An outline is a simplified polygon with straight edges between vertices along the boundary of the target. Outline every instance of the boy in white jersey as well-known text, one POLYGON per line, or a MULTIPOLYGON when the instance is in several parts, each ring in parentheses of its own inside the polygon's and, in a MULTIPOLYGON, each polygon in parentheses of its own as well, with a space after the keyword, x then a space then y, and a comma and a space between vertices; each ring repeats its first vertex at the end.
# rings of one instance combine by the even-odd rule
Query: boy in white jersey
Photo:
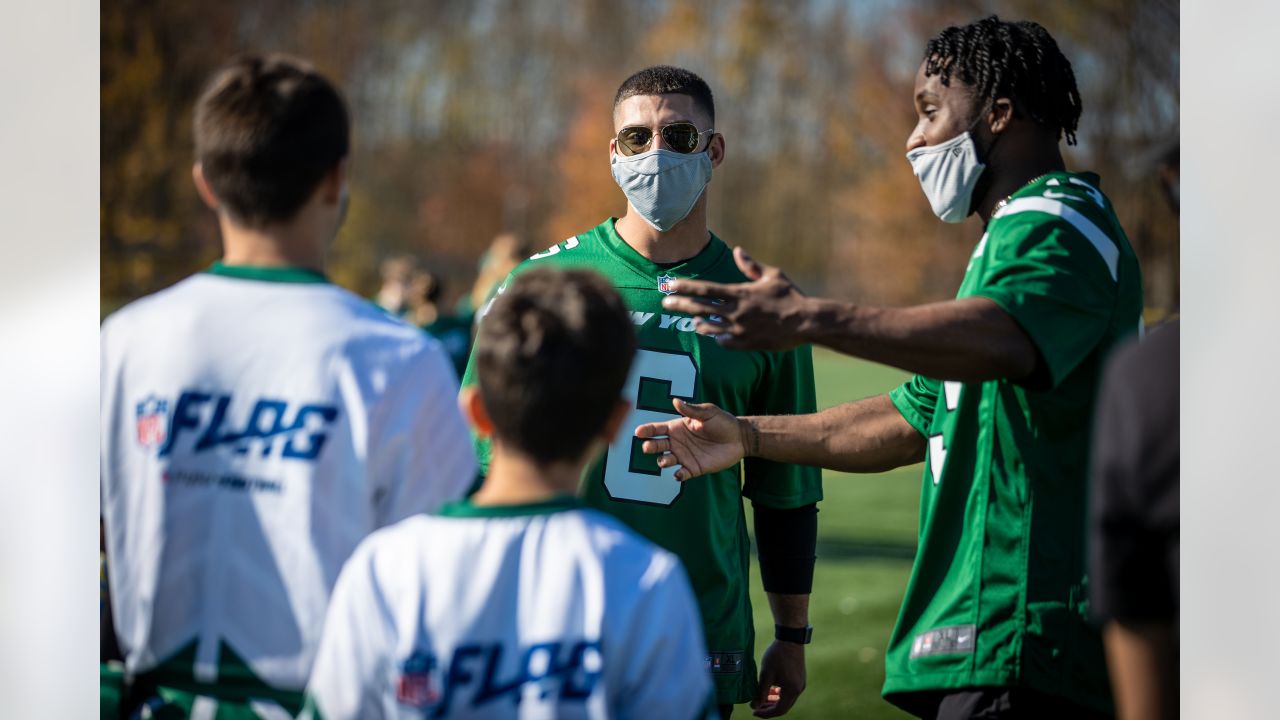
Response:
POLYGON ((697 608, 684 569, 675 556, 639 537, 614 518, 582 506, 576 496, 584 466, 615 436, 629 408, 622 391, 637 344, 626 308, 608 282, 591 271, 536 269, 520 275, 495 302, 477 336, 476 360, 483 369, 478 384, 463 391, 459 404, 479 433, 492 436, 491 470, 485 482, 469 500, 448 505, 438 515, 411 518, 367 538, 346 563, 335 589, 308 694, 309 716, 327 718, 707 718, 715 709, 697 608))
POLYGON ((124 308, 106 320, 102 330, 101 497, 114 625, 130 686, 124 713, 144 703, 167 717, 281 717, 299 712, 330 593, 342 564, 362 538, 377 528, 461 497, 476 469, 468 435, 456 405, 455 373, 437 343, 357 296, 327 282, 323 257, 341 222, 346 194, 347 109, 335 88, 302 61, 271 55, 237 59, 216 74, 195 108, 195 181, 201 196, 218 216, 226 254, 208 270, 124 308))

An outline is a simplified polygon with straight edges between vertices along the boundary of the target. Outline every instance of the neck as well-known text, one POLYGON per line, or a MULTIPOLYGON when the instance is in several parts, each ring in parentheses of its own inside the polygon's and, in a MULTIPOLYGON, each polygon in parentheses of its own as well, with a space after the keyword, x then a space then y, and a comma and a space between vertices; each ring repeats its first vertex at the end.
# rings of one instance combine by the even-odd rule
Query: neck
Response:
POLYGON ((1000 162, 1002 166, 976 199, 975 208, 985 226, 995 210, 995 205, 1042 175, 1065 170, 1065 164, 1055 142, 1051 149, 1046 148, 1036 152, 1009 152, 1007 158, 1001 158, 1000 162))
POLYGON ((472 503, 479 506, 527 504, 545 501, 560 496, 577 494, 583 463, 573 462, 561 462, 541 465, 524 455, 507 451, 496 439, 491 446, 492 457, 489 474, 480 488, 472 497, 472 503))
POLYGON ((710 240, 706 219, 706 190, 688 215, 667 232, 659 231, 645 221, 628 202, 627 213, 617 220, 615 227, 622 240, 647 259, 655 263, 674 263, 694 257, 706 247, 710 240))
POLYGON ((220 212, 219 221, 224 248, 223 262, 228 265, 243 265, 273 267, 297 267, 321 272, 325 270, 324 245, 320 234, 316 232, 300 217, 287 224, 274 224, 258 228, 243 226, 220 212))

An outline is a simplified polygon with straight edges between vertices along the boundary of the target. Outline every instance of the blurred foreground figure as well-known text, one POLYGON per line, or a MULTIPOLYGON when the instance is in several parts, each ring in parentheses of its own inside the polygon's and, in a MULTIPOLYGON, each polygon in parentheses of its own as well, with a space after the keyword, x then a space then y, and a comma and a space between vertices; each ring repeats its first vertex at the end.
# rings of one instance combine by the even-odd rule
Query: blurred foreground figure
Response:
MULTIPOLYGON (((677 554, 686 567, 701 609, 710 666, 722 717, 730 716, 735 704, 751 702, 760 717, 786 714, 805 687, 805 646, 811 637, 807 607, 812 586, 821 480, 818 469, 756 459, 724 466, 702 483, 685 485, 637 451, 632 429, 643 423, 675 415, 669 409, 672 396, 721 404, 737 412, 784 413, 812 412, 816 407, 811 352, 807 346, 778 352, 733 353, 719 346, 713 338, 693 332, 693 319, 664 311, 661 303, 676 278, 702 277, 732 283, 745 281, 725 243, 707 229, 707 186, 725 156, 725 139, 714 131, 716 113, 710 87, 694 73, 665 65, 643 69, 624 80, 613 97, 613 137, 600 147, 627 202, 627 213, 535 254, 513 271, 514 277, 538 267, 588 268, 603 274, 625 299, 640 345, 625 392, 632 405, 623 434, 589 468, 584 479, 586 504, 619 518, 640 534, 677 554), (757 675, 754 624, 749 591, 750 544, 742 499, 752 500, 761 577, 776 627, 773 640, 761 657, 757 675)), ((485 379, 473 353, 463 387, 485 379)), ((490 455, 486 438, 477 439, 477 455, 483 469, 490 455)), ((568 403, 548 423, 573 409, 568 403)))
MULTIPOLYGON (((448 362, 434 340, 328 281, 323 273, 325 253, 342 220, 347 193, 348 113, 336 89, 303 61, 276 55, 237 59, 216 73, 196 105, 194 179, 201 198, 218 216, 225 254, 207 270, 120 310, 105 321, 101 338, 101 495, 111 604, 124 666, 124 709, 104 708, 103 717, 140 712, 145 717, 279 718, 299 712, 329 596, 342 564, 361 539, 375 529, 462 496, 476 467, 448 362)), ((103 673, 103 699, 119 676, 103 673)))
POLYGON ((622 299, 603 278, 590 272, 540 269, 523 274, 497 299, 479 332, 475 353, 481 381, 463 391, 459 402, 477 432, 491 438, 490 471, 482 487, 468 500, 446 505, 437 516, 417 516, 374 534, 358 547, 337 581, 310 687, 307 717, 343 720, 362 718, 520 718, 665 719, 707 718, 715 712, 694 596, 677 557, 642 539, 616 519, 585 507, 576 496, 583 469, 616 434, 631 406, 622 393, 637 343, 622 299))
MULTIPOLYGON (((1121 720, 1160 720, 1179 717, 1179 663, 1180 413, 1180 324, 1176 319, 1153 330, 1141 343, 1131 344, 1117 351, 1108 365, 1099 399, 1093 447, 1090 528, 1091 601, 1093 615, 1103 621, 1109 668, 1121 720)), ((1175 216, 1179 211, 1179 148, 1175 145, 1162 155, 1157 177, 1175 216)))
POLYGON ((684 418, 640 427, 646 450, 684 478, 717 470, 748 456, 857 472, 877 472, 924 460, 917 558, 886 654, 885 699, 922 718, 1093 718, 1112 714, 1101 636, 1088 618, 1085 537, 1089 438, 1102 363, 1115 345, 1139 329, 1143 290, 1137 260, 1096 174, 1067 171, 1058 144, 1073 142, 1082 106, 1070 64, 1046 29, 1032 22, 1003 22, 993 16, 962 27, 949 27, 928 42, 913 91, 918 123, 907 139, 907 157, 936 216, 953 224, 976 214, 983 225, 955 300, 913 307, 876 308, 804 296, 777 268, 761 266, 739 251, 738 264, 753 282, 733 286, 681 279, 663 306, 700 317, 698 327, 730 347, 785 348, 809 342, 916 373, 910 381, 888 393, 811 415, 737 418, 714 407, 677 403, 684 418))
POLYGON ((1179 413, 1179 324, 1176 320, 1153 331, 1143 341, 1119 349, 1109 363, 1100 394, 1092 463, 1090 584, 1093 614, 1105 622, 1104 633, 1109 667, 1121 720, 1159 720, 1178 717, 1179 519, 1180 434, 1179 413))

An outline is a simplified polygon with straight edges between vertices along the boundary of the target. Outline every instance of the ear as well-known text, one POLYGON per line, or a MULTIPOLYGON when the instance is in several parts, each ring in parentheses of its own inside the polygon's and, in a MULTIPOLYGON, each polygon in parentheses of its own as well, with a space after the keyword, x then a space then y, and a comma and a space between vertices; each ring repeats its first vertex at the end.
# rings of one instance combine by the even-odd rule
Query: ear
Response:
POLYGON ((610 160, 612 160, 613 155, 617 154, 620 155, 617 151, 617 137, 612 137, 609 142, 609 146, 610 160))
POLYGON ((342 191, 347 182, 349 165, 348 159, 344 156, 324 178, 321 183, 322 200, 328 205, 336 205, 341 201, 342 191))
POLYGON ((193 165, 192 172, 192 178, 197 190, 198 195, 207 207, 215 212, 219 210, 220 203, 208 183, 204 175, 201 162, 197 162, 193 165))
POLYGON ((1014 119, 1014 110, 1012 101, 1007 98, 998 98, 993 102, 992 109, 988 116, 991 130, 993 134, 998 134, 1004 131, 1014 119))
POLYGON ((470 385, 461 389, 458 398, 459 407, 464 417, 481 436, 491 436, 493 432, 493 423, 484 405, 477 385, 470 385))
POLYGON ((719 167, 725 156, 726 148, 723 134, 715 133, 709 143, 707 152, 708 152, 713 168, 719 167))
POLYGON ((606 445, 611 444, 618 434, 622 424, 632 407, 632 403, 624 398, 619 398, 616 402, 615 406, 605 421, 600 438, 606 445))

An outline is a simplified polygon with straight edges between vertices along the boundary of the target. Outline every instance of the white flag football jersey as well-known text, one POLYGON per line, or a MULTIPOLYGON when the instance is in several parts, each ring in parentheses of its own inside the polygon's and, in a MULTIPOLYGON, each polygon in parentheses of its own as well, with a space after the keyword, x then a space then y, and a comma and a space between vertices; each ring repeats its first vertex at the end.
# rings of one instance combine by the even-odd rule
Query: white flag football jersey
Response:
POLYGON ((697 607, 683 567, 672 554, 639 537, 614 518, 580 506, 578 499, 564 497, 537 504, 483 507, 464 502, 447 505, 438 516, 417 516, 374 534, 359 547, 347 563, 335 589, 303 716, 328 720, 356 718, 651 718, 686 720, 714 713, 711 681, 697 607))
POLYGON ((101 337, 101 495, 115 626, 130 674, 152 670, 209 684, 247 681, 300 692, 305 685, 319 640, 328 598, 342 565, 360 541, 373 530, 461 497, 474 479, 475 464, 468 433, 457 407, 455 371, 435 341, 315 273, 298 269, 215 266, 128 306, 105 320, 101 337))

